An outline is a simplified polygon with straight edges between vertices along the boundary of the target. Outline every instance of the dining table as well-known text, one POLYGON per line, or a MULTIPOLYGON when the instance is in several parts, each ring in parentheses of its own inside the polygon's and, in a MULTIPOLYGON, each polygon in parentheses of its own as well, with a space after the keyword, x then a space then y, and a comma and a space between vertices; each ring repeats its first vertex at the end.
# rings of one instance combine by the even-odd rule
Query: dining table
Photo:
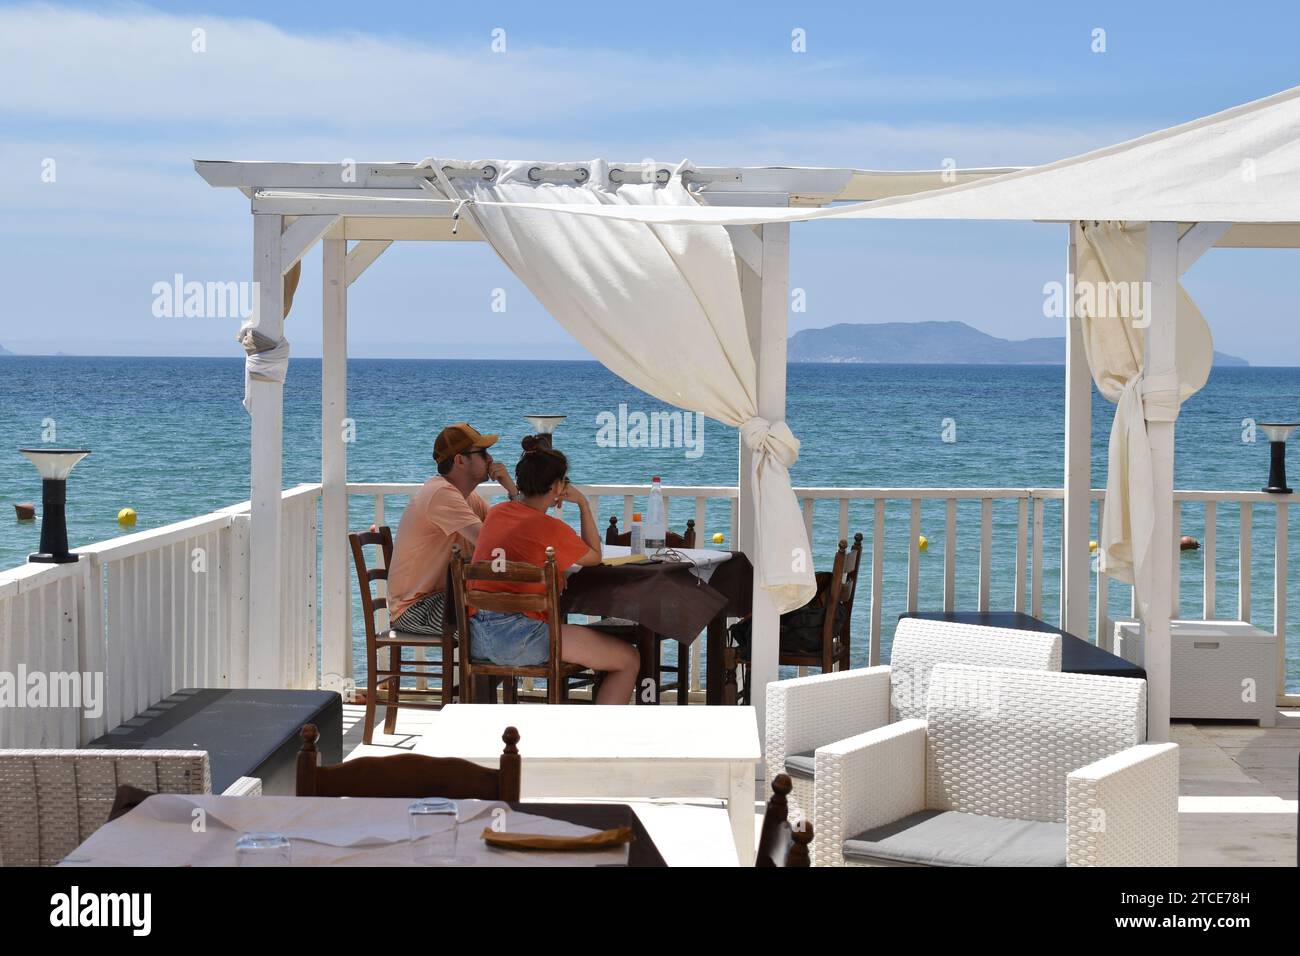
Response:
MULTIPOLYGON (((654 674, 654 655, 658 653, 658 634, 683 642, 683 653, 702 633, 706 635, 706 704, 723 704, 723 658, 728 618, 744 618, 751 614, 753 567, 744 552, 715 549, 682 548, 662 549, 647 556, 649 560, 624 563, 631 551, 627 546, 604 545, 604 560, 614 562, 575 569, 569 576, 561 598, 562 612, 629 620, 638 624, 636 640, 641 657, 638 687, 654 674)), ((658 704, 658 694, 636 694, 637 703, 658 704)))
MULTIPOLYGON (((246 833, 273 833, 285 837, 290 843, 290 866, 417 866, 408 814, 412 799, 152 794, 102 825, 61 861, 60 866, 101 867, 178 866, 217 867, 238 865, 236 841, 246 833)), ((457 855, 462 865, 500 867, 567 866, 666 866, 665 861, 632 807, 615 803, 556 803, 459 800, 454 824, 449 816, 445 825, 457 827, 457 855), (624 827, 632 831, 632 842, 597 850, 539 850, 498 848, 485 842, 485 831, 553 837, 580 837, 624 827)))

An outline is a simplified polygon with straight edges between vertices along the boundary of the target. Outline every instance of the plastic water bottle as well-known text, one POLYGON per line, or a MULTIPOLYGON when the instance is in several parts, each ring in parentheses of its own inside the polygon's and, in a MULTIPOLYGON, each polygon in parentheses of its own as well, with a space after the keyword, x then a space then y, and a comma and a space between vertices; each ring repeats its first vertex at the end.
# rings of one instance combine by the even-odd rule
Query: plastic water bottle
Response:
POLYGON ((660 476, 654 476, 652 480, 652 487, 649 495, 644 532, 646 549, 651 552, 664 548, 666 541, 666 517, 660 476))
POLYGON ((640 513, 633 513, 630 528, 630 550, 631 554, 644 554, 645 550, 643 532, 642 517, 640 513))

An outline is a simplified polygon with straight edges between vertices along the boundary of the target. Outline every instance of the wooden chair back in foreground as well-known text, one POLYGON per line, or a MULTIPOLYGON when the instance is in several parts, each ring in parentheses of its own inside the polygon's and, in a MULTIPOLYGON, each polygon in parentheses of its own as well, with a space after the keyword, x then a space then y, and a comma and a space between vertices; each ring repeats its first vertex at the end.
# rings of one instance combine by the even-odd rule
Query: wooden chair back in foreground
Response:
POLYGON ((811 822, 799 819, 793 827, 788 821, 788 806, 787 797, 792 788, 791 779, 784 773, 776 775, 772 782, 773 795, 768 802, 765 810, 755 866, 760 868, 777 867, 810 867, 809 845, 814 837, 811 822))
POLYGON ((514 726, 507 727, 502 736, 505 747, 496 770, 457 758, 438 758, 403 752, 392 756, 363 757, 328 767, 321 766, 315 744, 318 736, 316 725, 308 724, 301 729, 303 744, 298 756, 296 796, 396 798, 445 797, 451 799, 474 799, 519 802, 521 787, 521 760, 517 745, 521 736, 514 726))

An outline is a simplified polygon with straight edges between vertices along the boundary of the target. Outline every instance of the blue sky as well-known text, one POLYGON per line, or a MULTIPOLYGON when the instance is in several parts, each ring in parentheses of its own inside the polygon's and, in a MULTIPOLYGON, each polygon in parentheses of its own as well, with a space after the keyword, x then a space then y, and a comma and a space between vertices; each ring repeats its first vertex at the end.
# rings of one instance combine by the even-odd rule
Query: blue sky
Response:
MULTIPOLYGON (((180 2, 165 4, 0 4, 0 281, 0 345, 23 352, 237 355, 231 320, 154 318, 151 287, 177 273, 203 282, 249 279, 252 228, 243 196, 206 186, 192 170, 191 158, 338 161, 424 158, 688 159, 705 164, 934 168, 950 157, 960 166, 1033 164, 1069 156, 1297 85, 1295 42, 1300 20, 1296 4, 1147 3, 916 5, 914 14, 816 3, 413 4, 180 2), (1091 51, 1093 29, 1106 30, 1106 52, 1091 51), (190 49, 193 29, 206 30, 206 52, 190 49), (806 31, 807 52, 790 50, 794 29, 806 31), (495 28, 505 30, 506 52, 489 49, 495 28), (46 159, 55 160, 55 182, 41 181, 46 159)), ((1042 286, 1063 271, 1064 226, 1001 223, 813 223, 794 227, 791 285, 805 289, 808 310, 791 316, 792 330, 844 322, 958 319, 1009 339, 1060 333, 1042 314, 1042 286)), ((394 245, 351 291, 350 348, 358 356, 583 357, 482 243, 394 245), (492 312, 492 289, 507 288, 509 311, 492 312)), ((1260 364, 1300 364, 1300 302, 1292 283, 1300 252, 1215 250, 1184 278, 1215 332, 1217 347, 1260 364)), ((297 356, 319 355, 319 257, 310 257, 287 332, 297 356)))

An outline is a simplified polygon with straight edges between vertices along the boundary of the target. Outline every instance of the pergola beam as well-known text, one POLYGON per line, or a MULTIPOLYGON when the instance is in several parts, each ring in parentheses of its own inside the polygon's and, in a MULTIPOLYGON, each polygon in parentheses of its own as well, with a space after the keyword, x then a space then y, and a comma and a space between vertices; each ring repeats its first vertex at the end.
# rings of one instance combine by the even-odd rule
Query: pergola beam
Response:
POLYGON ((1203 255, 1216 245, 1219 240, 1228 232, 1231 224, 1224 222, 1201 222, 1195 224, 1182 235, 1177 244, 1177 270, 1180 275, 1184 273, 1203 255))
POLYGON ((360 277, 369 266, 373 264, 386 249, 391 245, 393 240, 363 240, 357 242, 353 248, 346 253, 346 263, 345 270, 346 280, 345 285, 350 286, 360 277))
POLYGON ((280 241, 280 255, 282 272, 286 273, 332 228, 342 219, 337 215, 309 215, 299 217, 283 231, 280 241))

